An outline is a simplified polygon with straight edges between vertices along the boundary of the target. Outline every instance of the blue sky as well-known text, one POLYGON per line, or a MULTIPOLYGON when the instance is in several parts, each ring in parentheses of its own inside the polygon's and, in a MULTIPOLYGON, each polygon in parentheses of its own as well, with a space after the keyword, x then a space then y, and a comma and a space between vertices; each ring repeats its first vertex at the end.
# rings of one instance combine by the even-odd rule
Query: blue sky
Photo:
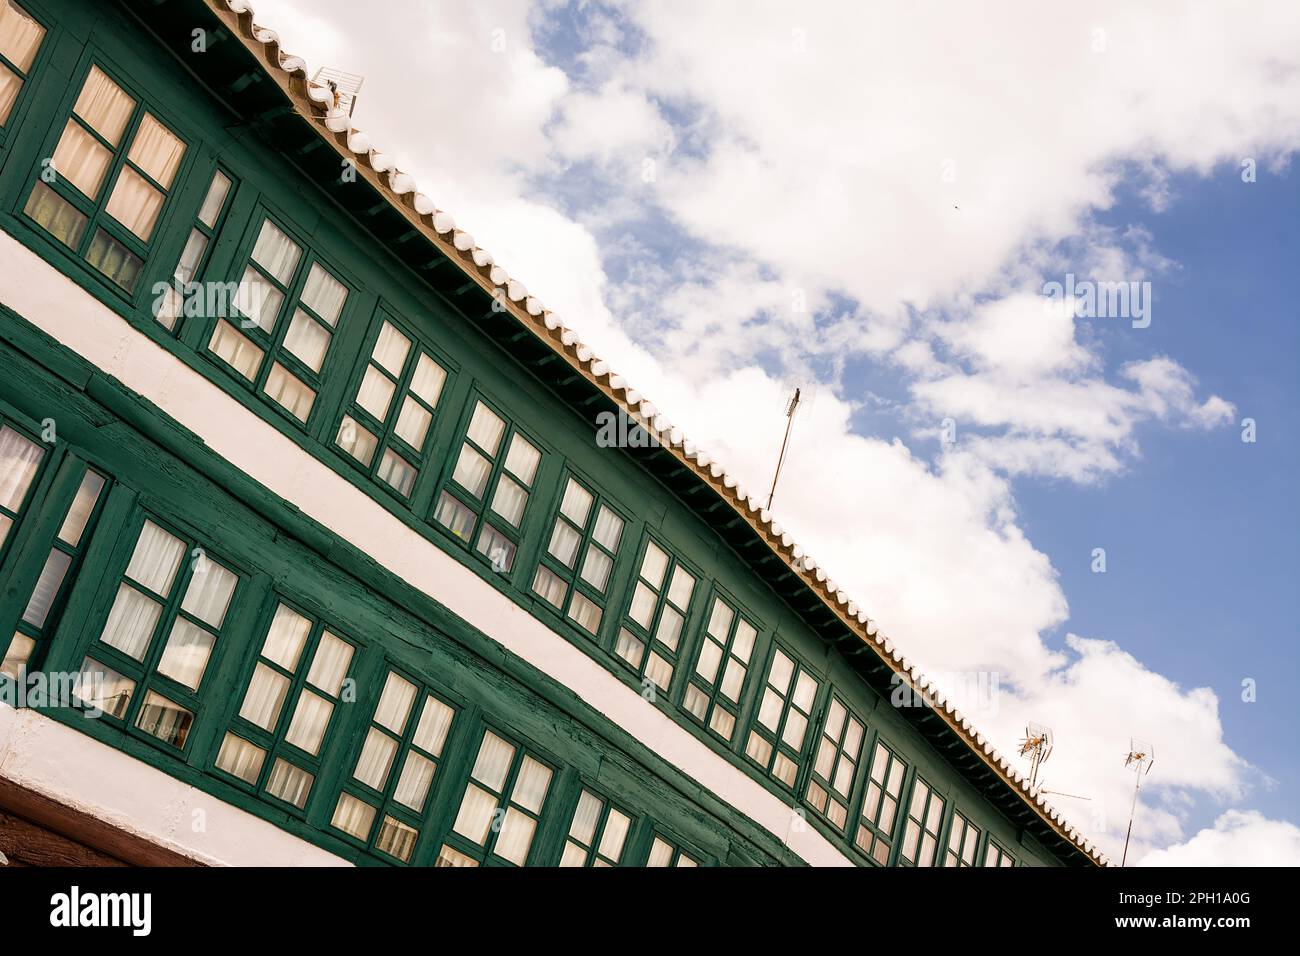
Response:
POLYGON ((279 31, 287 51, 367 75, 353 121, 504 267, 758 496, 766 497, 791 386, 808 393, 777 494, 776 517, 917 662, 940 677, 995 673, 1003 684, 997 706, 970 716, 1008 754, 1028 719, 1052 724, 1059 737, 1049 784, 1094 800, 1061 808, 1117 856, 1133 781, 1120 765, 1130 734, 1152 739, 1160 758, 1142 800, 1136 857, 1158 863, 1300 861, 1295 799, 1300 761, 1288 737, 1296 722, 1297 422, 1297 321, 1292 291, 1300 229, 1300 8, 1284 1, 1255 4, 1248 19, 1216 3, 1042 5, 748 3, 741 18, 730 3, 489 0, 471 5, 400 0, 387 18, 356 18, 348 0, 258 0, 258 21, 279 31), (1151 283, 1151 327, 1046 307, 1043 286, 1064 276, 1151 283), (1258 442, 1240 442, 1242 417, 1258 421, 1258 442), (1258 680, 1257 702, 1240 701, 1245 677, 1258 680), (1096 547, 1106 548, 1107 573, 1089 569, 1096 547), (1254 161, 1257 182, 1241 181, 1241 159, 1254 161))

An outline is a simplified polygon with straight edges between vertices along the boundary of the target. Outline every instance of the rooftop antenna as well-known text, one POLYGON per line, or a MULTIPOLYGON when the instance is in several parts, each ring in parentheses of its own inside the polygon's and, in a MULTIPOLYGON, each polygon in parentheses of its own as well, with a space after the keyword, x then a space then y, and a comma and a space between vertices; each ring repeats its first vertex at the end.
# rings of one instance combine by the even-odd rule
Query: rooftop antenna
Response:
POLYGON ((1031 722, 1026 725, 1025 735, 1021 742, 1019 754, 1023 757, 1028 756, 1030 763, 1030 786, 1033 791, 1037 786, 1039 769, 1052 753, 1054 744, 1053 734, 1050 728, 1036 723, 1031 722))
POLYGON ((777 484, 791 433, 794 417, 800 405, 802 392, 800 387, 796 387, 786 404, 785 414, 787 418, 787 424, 767 504, 767 509, 770 513, 777 484))
POLYGON ((1139 790, 1142 778, 1149 773, 1154 761, 1154 747, 1149 743, 1131 737, 1130 744, 1130 749, 1125 759, 1125 767, 1134 770, 1136 776, 1133 800, 1123 853, 1121 861, 1121 868, 1125 865, 1139 790))
POLYGON ((312 81, 316 86, 327 86, 333 92, 335 106, 344 110, 350 118, 353 114, 357 96, 364 82, 364 76, 329 67, 317 69, 312 81))

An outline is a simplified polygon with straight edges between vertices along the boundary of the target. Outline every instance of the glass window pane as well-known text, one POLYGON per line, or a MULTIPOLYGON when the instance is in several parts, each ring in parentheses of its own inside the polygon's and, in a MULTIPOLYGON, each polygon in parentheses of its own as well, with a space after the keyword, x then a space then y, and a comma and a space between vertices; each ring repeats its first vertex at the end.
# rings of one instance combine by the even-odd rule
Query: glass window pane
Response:
POLYGON ((409 396, 404 399, 394 430, 396 434, 416 450, 422 450, 432 417, 426 408, 409 396))
POLYGON ((125 715, 135 691, 135 682, 113 669, 91 658, 86 656, 76 683, 75 695, 89 707, 96 708, 113 717, 120 719, 125 715))
POLYGON ((593 538, 612 553, 617 553, 623 527, 623 521, 614 513, 602 505, 598 512, 596 523, 592 532, 593 538))
POLYGON ((575 592, 569 607, 568 616, 581 627, 593 634, 597 633, 602 615, 602 611, 600 607, 589 600, 579 592, 575 592))
POLYGON ((446 371, 427 355, 421 353, 409 389, 431 407, 436 407, 446 378, 446 371))
POLYGON ((552 777, 552 771, 532 758, 525 756, 517 779, 512 797, 512 802, 534 813, 539 813, 552 777))
POLYGON ((74 120, 68 119, 53 157, 53 166, 56 174, 64 178, 91 200, 97 198, 99 190, 112 159, 112 153, 74 120))
POLYGON ((426 695, 423 710, 412 741, 418 747, 435 756, 440 755, 454 715, 454 709, 430 695, 426 695))
POLYGON ((235 305, 239 313, 269 334, 273 329, 284 299, 283 293, 278 289, 253 265, 248 265, 236 290, 235 305))
POLYGON ((296 670, 299 657, 311 630, 310 620, 283 604, 278 604, 271 625, 261 651, 261 656, 289 671, 296 670))
POLYGON ((604 804, 598 797, 586 790, 582 790, 569 832, 569 836, 588 846, 593 843, 595 831, 604 804))
POLYGON ((415 468, 401 456, 391 449, 386 449, 379 467, 376 472, 377 477, 388 484, 405 497, 409 497, 413 489, 417 473, 415 468))
POLYGON ((376 709, 375 722, 399 735, 402 734, 417 692, 415 685, 391 671, 387 677, 386 682, 376 709))
POLYGON ((398 744, 394 739, 377 728, 370 727, 354 773, 354 778, 377 790, 382 791, 387 783, 388 775, 397 752, 398 744))
POLYGON ((263 357, 263 350, 225 321, 221 320, 217 324, 209 344, 209 349, 246 379, 250 381, 254 378, 263 357))
POLYGON ((231 185, 230 179, 218 170, 214 176, 197 217, 207 228, 213 228, 223 206, 231 185))
POLYGON ((506 475, 501 475, 493 496, 491 507, 494 512, 502 517, 511 525, 516 527, 520 525, 528 499, 528 493, 519 485, 506 475))
POLYGON ((497 808, 497 801, 495 796, 471 782, 467 787, 453 827, 456 832, 481 846, 485 843, 497 808))
POLYGON ((684 610, 688 607, 695 583, 695 577, 679 566, 674 569, 671 585, 668 594, 669 600, 680 609, 684 610))
POLYGON ((451 495, 444 491, 441 496, 435 514, 435 519, 459 538, 468 538, 474 526, 475 516, 473 512, 451 495))
POLYGON ((283 344, 294 355, 313 371, 320 371, 332 338, 331 333, 302 310, 295 311, 283 344))
POLYGON ((234 573, 207 558, 196 562, 182 605, 182 609, 217 629, 221 628, 238 580, 234 573))
POLYGON ((396 387, 392 381, 373 365, 367 365, 357 396, 357 403, 381 423, 386 420, 390 402, 396 387))
POLYGON ((349 416, 344 415, 336 439, 336 444, 364 466, 369 467, 378 443, 376 436, 349 416))
POLYGON ((557 519, 554 526, 548 546, 548 552, 567 567, 572 567, 582 538, 577 531, 563 519, 557 519))
POLYGON ((315 654, 312 665, 307 677, 308 682, 332 696, 337 696, 341 688, 353 655, 353 646, 325 630, 315 654))
POLYGON ((215 635, 178 616, 174 621, 162 656, 158 665, 158 672, 193 690, 198 690, 215 641, 215 635))
POLYGON ((301 295, 301 301, 330 326, 335 326, 347 296, 347 288, 318 263, 313 263, 301 295))
POLYGON ((490 524, 484 524, 481 530, 475 547, 477 551, 487 557, 491 562, 494 570, 502 573, 510 570, 516 550, 514 543, 490 524))
POLYGON ((707 628, 708 632, 720 641, 725 642, 730 629, 731 623, 734 617, 734 613, 728 605, 720 599, 715 599, 707 628))
POLYGON ((53 237, 70 248, 78 248, 89 218, 43 182, 36 182, 24 208, 24 213, 43 228, 53 237))
POLYGON ((469 443, 465 443, 462 447, 453 475, 455 481, 477 498, 481 498, 484 491, 491 472, 491 463, 474 449, 469 443))
POLYGON ((163 205, 164 194, 150 184, 131 167, 123 166, 105 209, 107 213, 146 243, 151 236, 163 205))
POLYGON ((313 775, 281 758, 277 758, 266 785, 266 792, 300 809, 305 806, 314 779, 313 775))
POLYGON ((593 496, 581 485, 570 477, 566 485, 560 509, 562 513, 572 520, 580 528, 585 527, 593 500, 593 496))
POLYGON ((526 485, 532 484, 540 458, 540 452, 529 442, 517 434, 512 437, 505 463, 506 468, 526 485))
POLYGON ((313 756, 318 755, 334 706, 330 701, 308 689, 304 689, 300 694, 285 739, 313 756))
POLYGON ((393 798, 397 802, 417 812, 421 812, 436 768, 434 763, 417 752, 408 752, 393 798))
POLYGON ((605 553, 591 546, 585 555, 581 572, 582 578, 603 594, 613 567, 612 561, 605 553))
POLYGON ((154 117, 146 112, 136 133, 127 158, 165 189, 169 189, 185 151, 185 144, 154 117))
POLYGON ((537 826, 537 821, 511 806, 506 811, 494 849, 495 854, 519 866, 524 866, 537 826))
POLYGON ((305 423, 308 418, 317 393, 278 362, 273 365, 263 389, 266 394, 284 408, 299 421, 305 423))
POLYGON ((499 794, 502 790, 516 748, 489 731, 485 733, 472 773, 473 777, 499 794))
POLYGON ((362 841, 368 840, 376 811, 372 806, 345 792, 341 794, 331 820, 332 826, 362 841))
POLYGON ((256 666, 239 713, 240 717, 269 732, 273 732, 279 719, 282 706, 289 688, 289 680, 259 661, 256 666))
POLYGON ((74 113, 83 119, 114 147, 118 145, 135 105, 135 101, 103 73, 98 66, 92 66, 74 107, 74 113))
POLYGON ((0 7, 0 52, 24 72, 29 71, 45 32, 44 28, 37 22, 13 0, 6 0, 0 7))
POLYGON ((301 248, 273 223, 269 220, 264 220, 257 240, 252 253, 253 260, 263 267, 283 286, 288 285, 296 268, 301 252, 301 248))
POLYGON ((381 824, 379 834, 376 840, 376 848, 404 862, 408 860, 414 848, 418 834, 415 829, 389 816, 385 816, 381 824))
POLYGON ((495 456, 505 427, 504 421, 481 402, 477 402, 468 431, 468 437, 489 455, 495 456))
POLYGON ((161 607, 159 603, 126 584, 121 583, 101 636, 102 641, 139 661, 143 660, 161 613, 161 607))
POLYGON ((641 577, 653 588, 657 590, 661 588, 668 563, 668 555, 651 540, 647 545, 641 568, 641 577))
POLYGON ((35 641, 26 635, 19 632, 15 632, 0 664, 0 674, 5 674, 17 682, 21 677, 21 671, 27 664, 35 647, 35 641))
POLYGON ((173 275, 180 283, 185 284, 191 282, 196 276, 200 262, 208 243, 208 237, 197 229, 191 229, 185 245, 179 258, 173 275))
POLYGON ((540 596, 557 608, 562 607, 567 589, 565 582, 543 565, 539 563, 532 586, 534 591, 540 596))
POLYGON ((143 260, 122 243, 102 229, 97 229, 85 256, 87 262, 128 293, 133 292, 143 266, 143 260))
POLYGON ((631 823, 631 819, 617 809, 611 808, 608 814, 605 825, 597 851, 602 856, 615 863, 619 862, 631 823))
POLYGON ((12 512, 18 511, 35 476, 44 452, 41 446, 29 440, 7 426, 0 428, 0 506, 12 512))
POLYGON ((25 622, 39 629, 44 627, 48 615, 71 562, 71 555, 54 547, 49 553, 22 616, 25 622))
POLYGON ((136 721, 136 726, 142 730, 177 748, 183 748, 194 720, 193 712, 150 690, 146 696, 136 721))
POLYGON ((384 321, 372 355, 374 360, 389 371, 394 378, 400 378, 411 343, 409 339, 389 323, 384 321))
POLYGON ((255 785, 259 776, 266 753, 263 749, 236 735, 228 732, 224 738, 216 762, 217 767, 250 784, 255 785))

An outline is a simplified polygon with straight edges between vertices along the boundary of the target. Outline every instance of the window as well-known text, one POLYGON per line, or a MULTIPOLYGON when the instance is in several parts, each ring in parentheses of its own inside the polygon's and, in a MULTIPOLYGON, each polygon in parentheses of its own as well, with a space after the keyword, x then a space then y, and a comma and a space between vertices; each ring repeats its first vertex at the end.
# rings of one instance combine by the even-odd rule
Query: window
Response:
POLYGON ((805 794, 807 802, 838 829, 844 831, 848 819, 848 809, 866 727, 836 697, 832 696, 820 736, 805 794))
POLYGON ((660 690, 667 691, 671 682, 690 604, 697 578, 648 536, 627 614, 616 640, 615 652, 642 677, 648 677, 660 690))
POLYGON ((631 827, 631 818, 603 798, 583 788, 569 831, 560 863, 560 867, 610 867, 619 865, 631 827))
POLYGON ((26 202, 24 213, 53 237, 81 257, 126 293, 134 293, 171 188, 186 152, 186 144, 141 103, 116 84, 97 66, 92 66, 71 112, 65 121, 48 167, 43 169, 26 202))
POLYGON ((988 867, 1014 867, 1016 863, 1012 856, 998 844, 990 838, 987 844, 985 852, 983 866, 988 867))
POLYGON ((389 671, 350 780, 340 795, 330 822, 334 827, 384 853, 403 862, 409 862, 417 841, 420 823, 455 713, 451 706, 394 671, 389 671))
POLYGON ((926 867, 934 865, 945 805, 945 801, 918 775, 914 781, 902 843, 901 858, 904 862, 926 867))
POLYGON ((891 750, 881 743, 877 743, 870 770, 868 788, 864 801, 855 842, 858 847, 880 865, 888 865, 906 766, 891 750))
POLYGON ((214 765, 249 786, 301 810, 306 806, 314 781, 355 652, 355 646, 326 627, 321 621, 310 618, 280 601, 276 605, 237 714, 223 740, 214 765))
POLYGON ((198 694, 237 588, 238 576, 211 558, 191 539, 183 539, 146 517, 136 539, 131 558, 117 586, 107 618, 82 667, 82 679, 91 688, 106 680, 114 690, 113 699, 97 699, 94 692, 81 699, 172 747, 184 749, 199 710, 198 694))
POLYGON ((169 330, 175 330, 176 320, 184 314, 205 314, 207 306, 200 301, 203 294, 191 285, 197 278, 207 257, 219 223, 226 209, 233 191, 231 178, 218 168, 214 173, 203 201, 172 274, 170 282, 159 283, 164 287, 161 295, 157 295, 153 306, 155 318, 169 330))
POLYGON ((499 861, 520 866, 526 863, 553 775, 551 769, 525 752, 523 748, 488 730, 484 736, 450 835, 437 860, 437 866, 476 866, 489 861, 499 861))
POLYGON ((690 856, 679 847, 664 837, 656 833, 654 837, 646 864, 647 867, 699 867, 699 861, 690 856))
POLYGON ((725 740, 732 741, 736 723, 738 708, 750 658, 757 636, 757 630, 720 597, 715 597, 711 612, 693 672, 689 676, 683 704, 688 712, 725 740))
POLYGON ((418 474, 424 465, 438 403, 447 375, 443 366, 384 316, 354 401, 343 417, 335 440, 367 473, 383 481, 405 498, 410 498, 418 474))
POLYGON ((962 813, 954 811, 944 863, 945 867, 971 867, 975 865, 976 850, 980 836, 980 830, 969 821, 962 813))
POLYGON ((819 683, 804 667, 793 660, 778 647, 773 649, 773 655, 755 723, 751 728, 746 747, 746 754, 772 776, 790 788, 795 786, 819 683))
POLYGON ((225 318, 217 318, 207 348, 259 392, 268 397, 300 423, 306 424, 321 384, 321 372, 349 291, 321 262, 270 219, 265 218, 245 264, 233 304, 240 317, 237 324, 225 318))
POLYGON ((22 668, 32 666, 39 645, 54 630, 71 582, 75 578, 91 527, 98 514, 104 497, 106 478, 92 470, 87 470, 65 515, 0 665, 0 672, 17 679, 22 668))
POLYGON ((6 125, 44 37, 45 29, 13 0, 5 0, 0 6, 0 129, 6 125))
POLYGON ((0 558, 4 555, 14 527, 18 522, 45 455, 44 447, 29 439, 11 427, 0 422, 0 558))
POLYGON ((532 587, 535 592, 590 635, 597 635, 624 527, 624 520, 577 479, 568 477, 548 543, 535 574, 532 587))
POLYGON ((513 565, 524 516, 541 458, 540 450, 480 400, 476 401, 454 468, 438 500, 433 519, 466 543, 474 542, 474 550, 488 560, 496 571, 508 572, 513 565))

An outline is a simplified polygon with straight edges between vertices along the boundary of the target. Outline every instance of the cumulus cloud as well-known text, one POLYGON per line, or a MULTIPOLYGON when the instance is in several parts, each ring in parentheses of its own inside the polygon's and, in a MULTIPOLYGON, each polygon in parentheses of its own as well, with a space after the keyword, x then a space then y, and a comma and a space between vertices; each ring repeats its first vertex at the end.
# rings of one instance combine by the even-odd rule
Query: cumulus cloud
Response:
POLYGON ((1212 867, 1237 866, 1300 866, 1300 828, 1290 822, 1268 819, 1256 811, 1228 810, 1216 820, 1213 827, 1200 830, 1186 842, 1148 853, 1138 861, 1141 866, 1189 866, 1212 867))

